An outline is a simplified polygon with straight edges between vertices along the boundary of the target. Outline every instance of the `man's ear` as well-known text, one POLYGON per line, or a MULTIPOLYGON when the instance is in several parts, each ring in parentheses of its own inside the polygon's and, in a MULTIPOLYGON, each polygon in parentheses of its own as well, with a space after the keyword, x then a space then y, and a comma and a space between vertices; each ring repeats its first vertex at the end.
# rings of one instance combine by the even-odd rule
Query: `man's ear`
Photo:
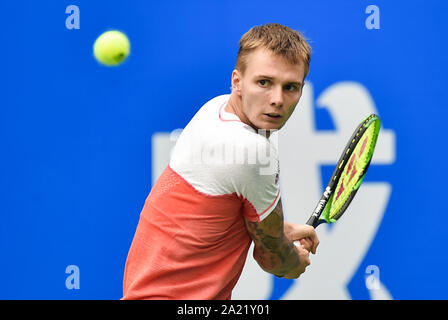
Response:
POLYGON ((239 70, 235 69, 234 69, 232 73, 232 77, 231 81, 232 87, 232 92, 234 92, 238 94, 239 95, 241 95, 241 74, 239 70))

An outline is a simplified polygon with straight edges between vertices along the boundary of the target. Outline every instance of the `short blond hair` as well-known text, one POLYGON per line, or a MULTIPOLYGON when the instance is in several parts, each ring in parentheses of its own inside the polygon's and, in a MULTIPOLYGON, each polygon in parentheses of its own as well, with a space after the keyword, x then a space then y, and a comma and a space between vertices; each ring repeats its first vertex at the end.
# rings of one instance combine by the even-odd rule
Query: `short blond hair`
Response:
POLYGON ((304 63, 305 67, 305 71, 304 78, 308 75, 311 58, 311 47, 301 33, 290 28, 276 23, 272 23, 253 27, 243 35, 239 42, 239 49, 235 68, 243 74, 247 66, 247 56, 256 49, 262 47, 271 50, 273 53, 282 57, 288 62, 292 64, 304 63))

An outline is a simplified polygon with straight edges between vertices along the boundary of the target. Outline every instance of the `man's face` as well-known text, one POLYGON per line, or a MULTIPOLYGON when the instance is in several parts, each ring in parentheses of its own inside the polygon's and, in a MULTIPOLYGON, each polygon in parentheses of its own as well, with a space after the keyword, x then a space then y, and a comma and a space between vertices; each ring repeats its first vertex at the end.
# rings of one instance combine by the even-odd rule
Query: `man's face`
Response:
POLYGON ((293 112, 301 96, 304 76, 304 63, 294 65, 290 64, 283 58, 264 48, 258 48, 247 57, 247 65, 244 74, 235 69, 232 75, 232 82, 237 94, 241 97, 242 104, 243 122, 248 122, 248 124, 257 129, 281 129, 293 112))

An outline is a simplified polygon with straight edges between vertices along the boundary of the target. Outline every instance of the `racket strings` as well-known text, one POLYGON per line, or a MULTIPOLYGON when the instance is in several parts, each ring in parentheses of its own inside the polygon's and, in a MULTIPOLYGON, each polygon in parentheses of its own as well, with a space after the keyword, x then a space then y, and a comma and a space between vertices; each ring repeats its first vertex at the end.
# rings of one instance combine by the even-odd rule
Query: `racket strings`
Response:
POLYGON ((345 163, 344 167, 336 187, 334 196, 331 200, 330 210, 327 214, 330 220, 334 220, 338 218, 341 213, 345 210, 345 205, 350 199, 352 193, 356 192, 359 181, 362 181, 363 177, 373 155, 379 129, 379 121, 373 121, 362 134, 359 131, 356 136, 358 137, 356 144, 352 143, 353 152, 349 158, 345 163))

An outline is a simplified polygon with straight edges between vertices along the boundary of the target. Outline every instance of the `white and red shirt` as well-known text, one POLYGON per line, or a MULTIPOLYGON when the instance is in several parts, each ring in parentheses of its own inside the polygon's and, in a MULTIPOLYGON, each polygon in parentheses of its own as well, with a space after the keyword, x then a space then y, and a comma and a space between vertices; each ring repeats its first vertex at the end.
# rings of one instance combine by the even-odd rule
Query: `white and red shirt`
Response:
POLYGON ((245 124, 234 114, 224 110, 230 95, 221 95, 207 102, 196 114, 180 135, 172 152, 169 164, 154 185, 146 200, 126 262, 123 287, 124 291, 123 299, 230 299, 232 290, 242 271, 251 241, 245 226, 244 218, 253 221, 261 221, 275 208, 280 198, 278 152, 274 134, 269 138, 245 124))

